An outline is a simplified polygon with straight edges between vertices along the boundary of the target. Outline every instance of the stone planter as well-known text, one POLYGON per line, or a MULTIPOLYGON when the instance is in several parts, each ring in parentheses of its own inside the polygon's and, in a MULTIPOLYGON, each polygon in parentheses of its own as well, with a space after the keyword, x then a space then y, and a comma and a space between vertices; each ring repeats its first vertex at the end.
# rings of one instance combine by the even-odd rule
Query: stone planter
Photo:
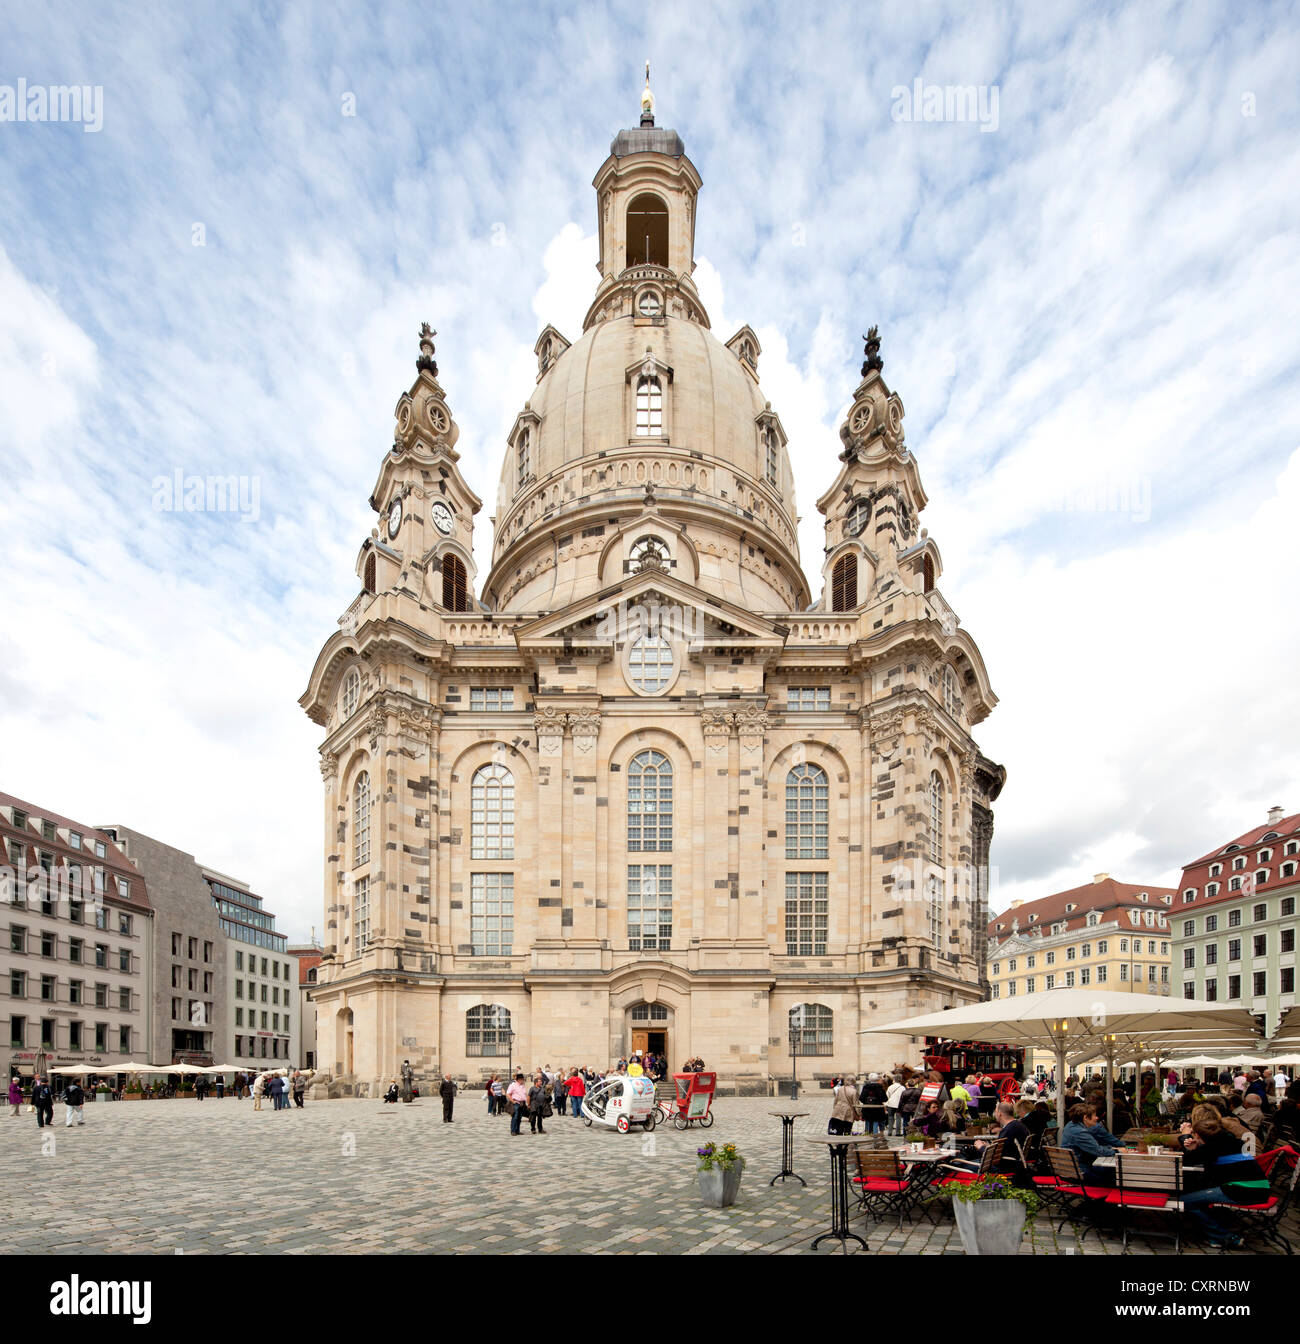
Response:
POLYGON ((1026 1214, 1025 1206, 1017 1200, 987 1199, 971 1202, 953 1199, 953 1207, 962 1244, 966 1255, 1014 1255, 1018 1253, 1022 1237, 1026 1214))
POLYGON ((144 1097, 143 1093, 138 1093, 124 1092, 122 1095, 122 1100, 129 1101, 143 1101, 144 1097))
POLYGON ((738 1163, 728 1171, 716 1166, 711 1169, 698 1171, 699 1186, 702 1199, 708 1207, 722 1208, 733 1205, 736 1201, 743 1171, 743 1163, 738 1163))

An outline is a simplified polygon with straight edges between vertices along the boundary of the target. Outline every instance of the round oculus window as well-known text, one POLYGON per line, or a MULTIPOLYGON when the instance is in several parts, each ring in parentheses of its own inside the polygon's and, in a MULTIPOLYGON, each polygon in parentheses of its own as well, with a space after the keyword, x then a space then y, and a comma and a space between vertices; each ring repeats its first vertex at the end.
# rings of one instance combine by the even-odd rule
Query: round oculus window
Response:
POLYGON ((640 296, 638 302, 638 311, 643 316, 650 317, 657 316, 661 310, 661 304, 658 296, 654 291, 646 290, 640 296))

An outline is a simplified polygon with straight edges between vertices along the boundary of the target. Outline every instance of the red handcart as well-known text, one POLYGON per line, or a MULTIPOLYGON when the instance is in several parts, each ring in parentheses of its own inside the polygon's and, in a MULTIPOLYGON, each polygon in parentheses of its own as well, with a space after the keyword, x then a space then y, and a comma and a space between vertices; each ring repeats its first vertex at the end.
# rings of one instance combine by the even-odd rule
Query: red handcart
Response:
POLYGON ((703 1129, 713 1125, 711 1106, 716 1087, 716 1073, 710 1072, 673 1074, 676 1095, 672 1100, 658 1103, 659 1109, 665 1121, 671 1120, 676 1129, 685 1130, 692 1124, 699 1124, 703 1129))

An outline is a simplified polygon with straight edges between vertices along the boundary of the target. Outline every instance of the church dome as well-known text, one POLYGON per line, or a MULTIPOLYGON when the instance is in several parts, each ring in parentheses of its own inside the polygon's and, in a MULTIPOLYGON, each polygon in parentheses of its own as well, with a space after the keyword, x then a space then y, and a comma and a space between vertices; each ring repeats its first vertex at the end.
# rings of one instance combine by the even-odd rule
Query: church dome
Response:
POLYGON ((498 610, 533 610, 592 590, 599 577, 557 593, 551 581, 539 587, 520 580, 541 551, 556 551, 558 538, 639 512, 649 486, 664 519, 695 534, 708 530, 739 559, 741 548, 761 547, 767 585, 744 584, 738 574, 727 597, 735 600, 738 587, 769 610, 799 609, 807 603, 806 583, 799 569, 793 480, 780 423, 763 394, 754 370, 756 340, 724 346, 701 321, 670 315, 634 316, 641 294, 633 292, 627 315, 595 321, 578 341, 546 363, 545 336, 539 344, 544 370, 513 431, 499 487, 492 570, 486 593, 498 610))

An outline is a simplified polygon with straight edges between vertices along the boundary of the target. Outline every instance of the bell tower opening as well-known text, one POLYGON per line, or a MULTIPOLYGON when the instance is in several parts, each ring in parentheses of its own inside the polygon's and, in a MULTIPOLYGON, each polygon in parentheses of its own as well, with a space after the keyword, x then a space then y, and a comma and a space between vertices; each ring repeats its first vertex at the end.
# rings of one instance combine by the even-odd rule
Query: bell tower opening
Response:
POLYGON ((627 209, 626 224, 626 263, 628 267, 648 264, 667 268, 669 264, 669 213, 666 204, 656 195, 643 192, 632 199, 627 209))

